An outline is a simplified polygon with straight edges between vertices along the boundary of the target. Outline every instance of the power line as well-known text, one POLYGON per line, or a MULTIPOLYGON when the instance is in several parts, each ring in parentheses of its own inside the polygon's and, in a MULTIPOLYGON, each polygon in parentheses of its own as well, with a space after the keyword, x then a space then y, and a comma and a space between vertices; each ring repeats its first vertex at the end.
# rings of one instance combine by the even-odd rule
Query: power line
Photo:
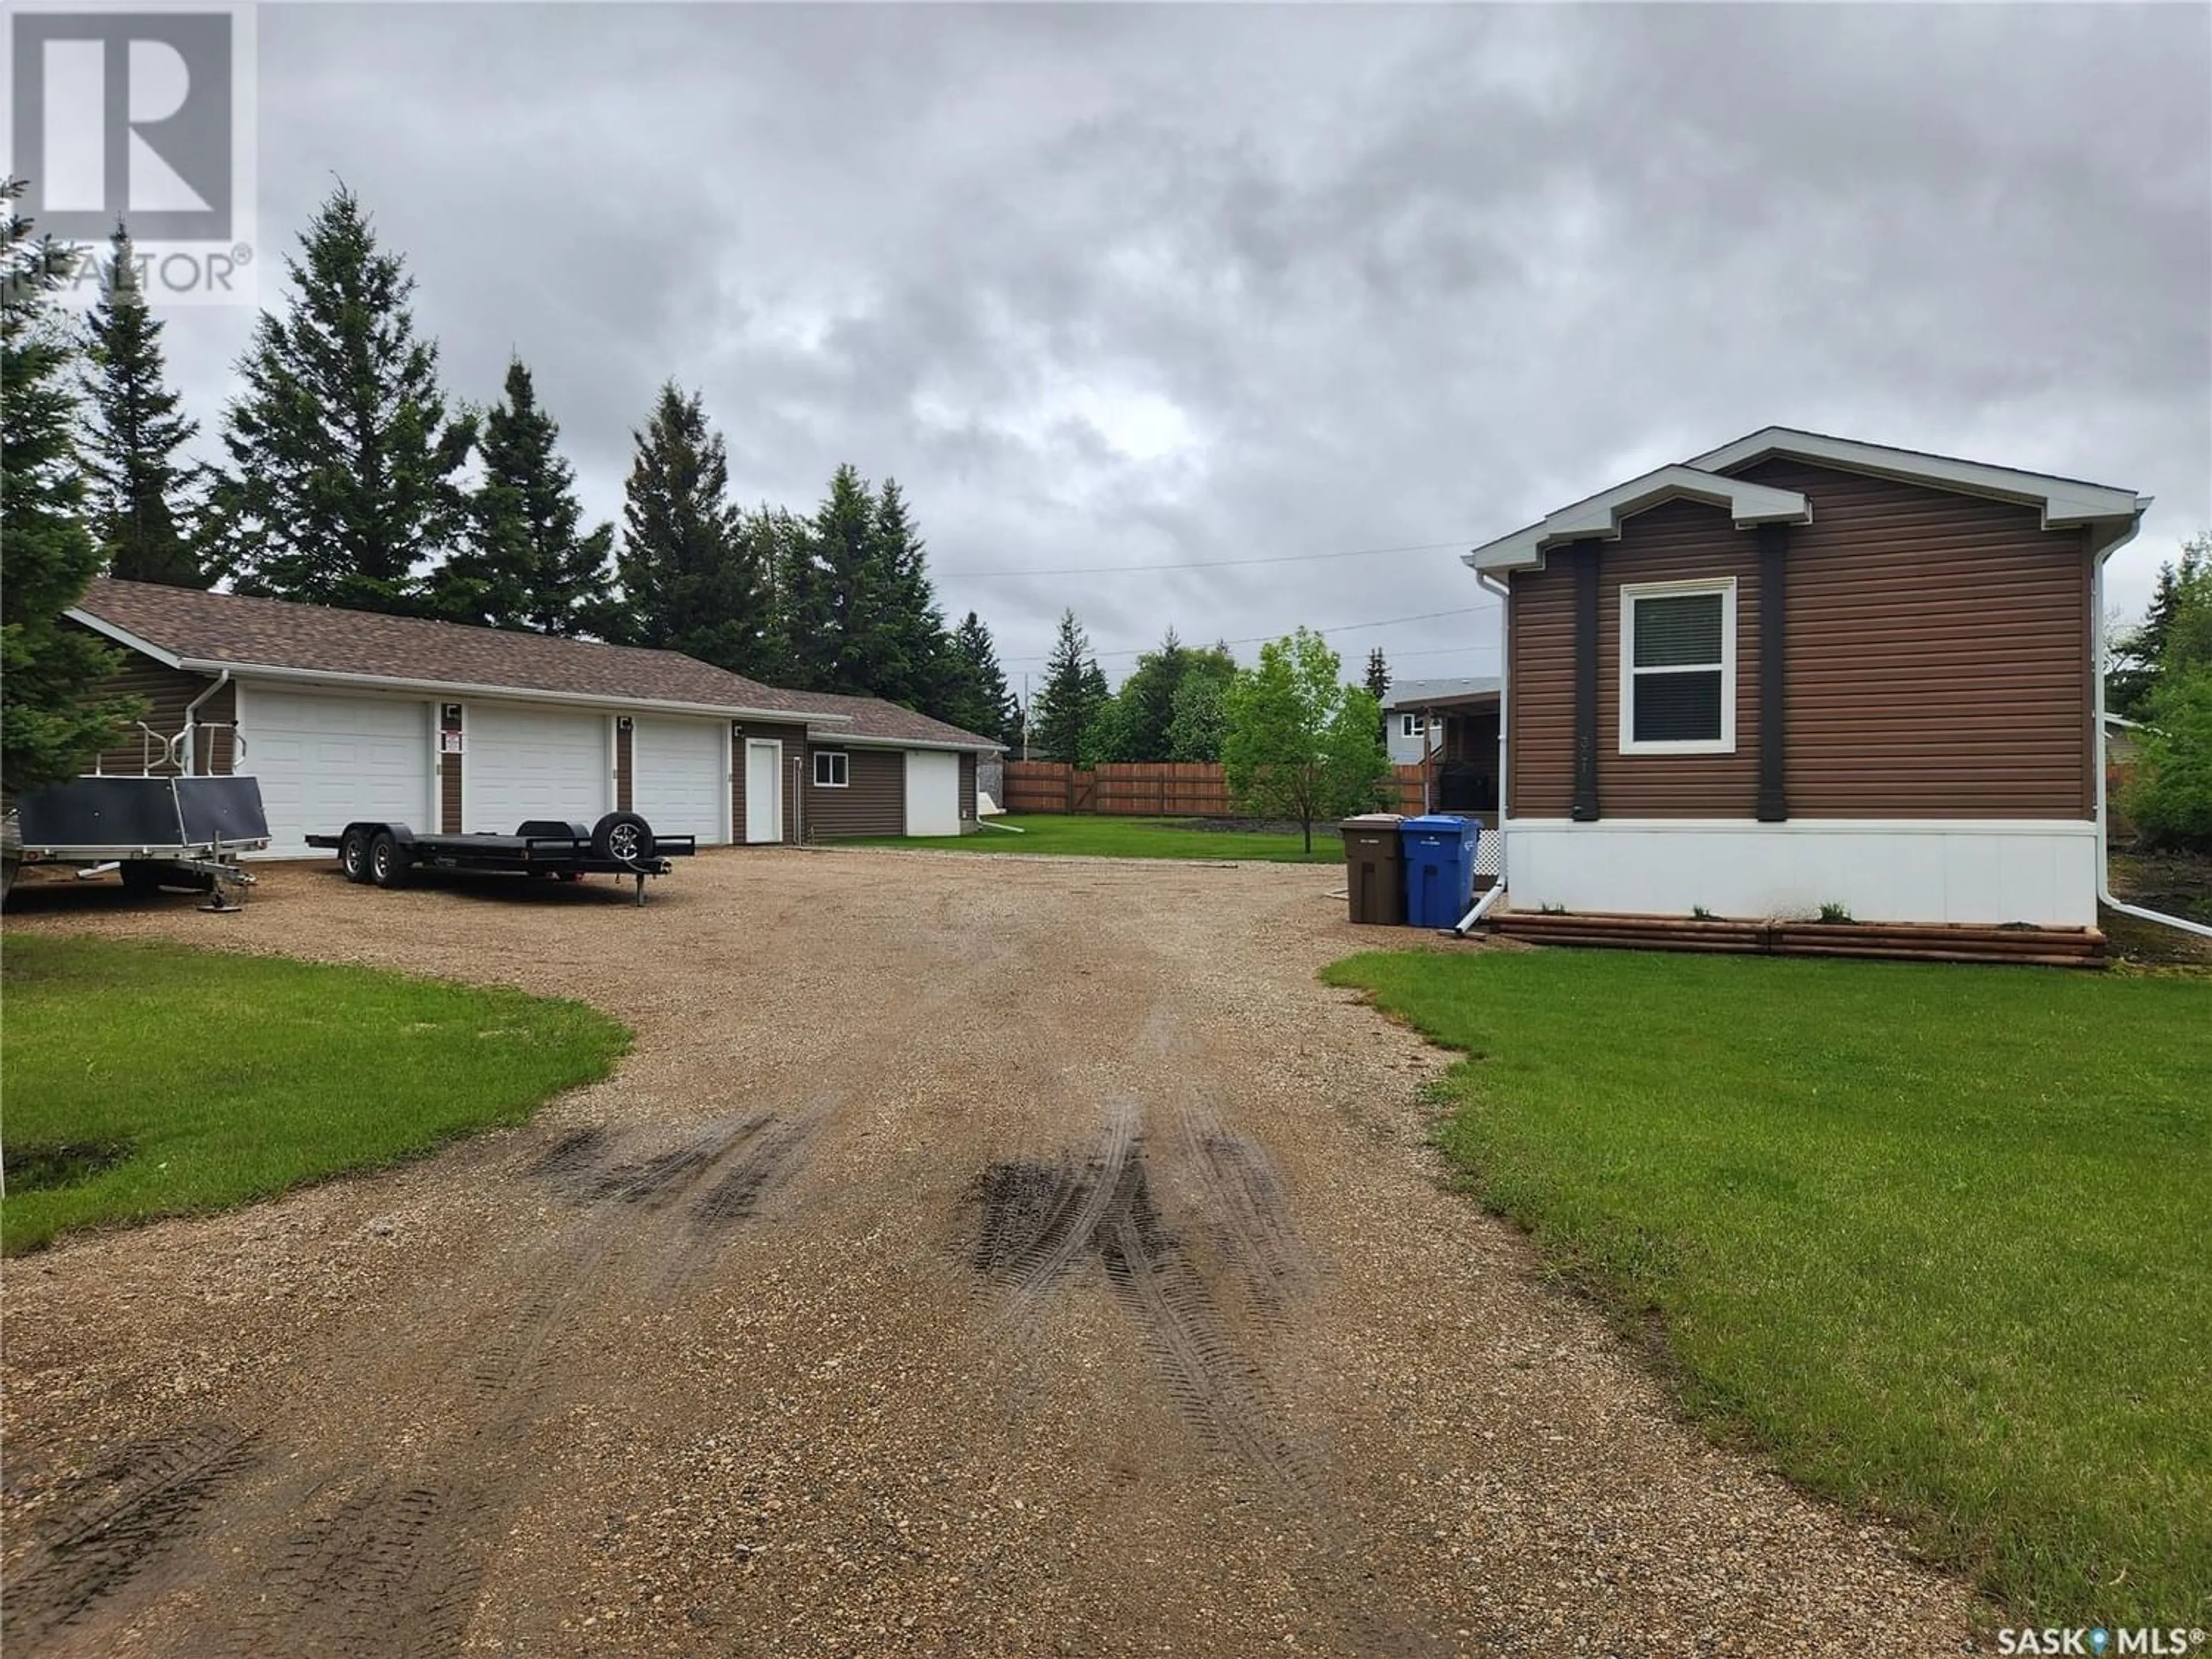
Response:
MULTIPOLYGON (((1493 611, 1496 606, 1485 605, 1396 618, 1339 625, 1310 630, 1324 635, 1366 630, 1493 611)), ((1193 645, 1192 649, 1206 649, 1212 644, 1231 646, 1266 643, 1284 636, 1279 633, 1193 645)), ((1148 647, 1090 653, 1096 659, 1116 659, 1138 656, 1155 647, 1148 647)), ((1004 659, 1006 663, 1034 663, 1049 661, 1050 653, 1044 655, 1004 659)))
POLYGON ((932 571, 933 580, 986 580, 996 578, 1044 578, 1079 575, 1131 574, 1174 570, 1198 570, 1385 556, 1462 549, 1468 545, 1472 538, 1446 542, 1205 562, 1178 562, 1040 570, 1011 569, 932 571))

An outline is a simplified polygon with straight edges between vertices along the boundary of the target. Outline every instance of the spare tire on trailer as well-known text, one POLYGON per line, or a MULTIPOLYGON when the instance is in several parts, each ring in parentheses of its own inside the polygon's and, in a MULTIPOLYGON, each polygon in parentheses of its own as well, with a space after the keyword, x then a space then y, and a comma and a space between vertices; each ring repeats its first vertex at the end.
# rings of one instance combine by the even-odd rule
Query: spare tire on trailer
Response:
POLYGON ((647 821, 635 813, 618 811, 605 814, 593 826, 591 836, 592 852, 596 858, 628 866, 651 860, 655 855, 656 845, 647 821))

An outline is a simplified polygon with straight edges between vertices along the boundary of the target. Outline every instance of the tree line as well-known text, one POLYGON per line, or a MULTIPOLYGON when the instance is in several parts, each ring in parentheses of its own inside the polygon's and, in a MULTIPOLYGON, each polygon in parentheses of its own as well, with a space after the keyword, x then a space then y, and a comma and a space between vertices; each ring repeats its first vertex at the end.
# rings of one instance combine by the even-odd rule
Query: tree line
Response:
POLYGON ((2212 854, 2212 532, 2203 532, 2183 544, 2179 561, 2162 564, 2143 623, 2117 636, 2106 681, 2108 708, 2142 725, 2140 764, 2121 794, 2120 804, 2142 841, 2150 847, 2212 854))
POLYGON ((884 697, 995 739, 1011 737, 1018 718, 989 630, 974 611, 951 626, 936 599, 915 513, 894 479, 875 484, 844 465, 811 514, 734 501, 726 444, 695 392, 668 381, 634 435, 620 524, 587 524, 557 425, 520 356, 509 362, 500 398, 481 410, 455 403, 440 385, 438 344, 416 334, 404 259, 381 246, 359 199, 343 185, 322 204, 288 260, 289 305, 260 316, 221 424, 222 466, 192 465, 183 453, 199 428, 166 381, 161 330, 141 291, 128 233, 119 225, 101 270, 101 295, 73 345, 82 399, 83 514, 103 569, 120 578, 205 588, 222 580, 242 593, 673 650, 793 690, 884 697))

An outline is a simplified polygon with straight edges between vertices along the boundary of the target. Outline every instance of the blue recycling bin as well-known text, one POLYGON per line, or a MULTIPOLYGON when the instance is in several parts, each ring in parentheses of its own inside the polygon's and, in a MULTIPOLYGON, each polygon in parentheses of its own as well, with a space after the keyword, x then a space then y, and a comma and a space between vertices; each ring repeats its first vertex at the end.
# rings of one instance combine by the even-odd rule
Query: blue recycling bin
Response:
POLYGON ((1471 908, 1480 821, 1452 815, 1426 815, 1405 818, 1400 827, 1402 840, 1407 925, 1445 928, 1455 927, 1471 908))

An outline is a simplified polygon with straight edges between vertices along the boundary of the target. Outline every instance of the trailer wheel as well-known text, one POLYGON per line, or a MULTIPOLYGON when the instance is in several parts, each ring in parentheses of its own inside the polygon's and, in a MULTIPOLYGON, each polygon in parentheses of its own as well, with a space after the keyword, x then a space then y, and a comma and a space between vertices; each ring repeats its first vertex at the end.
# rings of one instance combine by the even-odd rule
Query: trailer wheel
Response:
POLYGON ((367 884, 371 878, 369 866, 369 833, 360 826, 349 826, 343 834, 338 852, 338 860, 343 872, 349 881, 357 884, 367 884))
POLYGON ((368 851, 370 878, 379 888, 395 889, 406 886, 411 868, 411 856, 389 831, 379 831, 370 842, 368 851))
POLYGON ((592 831, 592 849, 596 857, 629 866, 654 858, 655 842, 647 821, 633 812, 614 811, 601 817, 592 831))

